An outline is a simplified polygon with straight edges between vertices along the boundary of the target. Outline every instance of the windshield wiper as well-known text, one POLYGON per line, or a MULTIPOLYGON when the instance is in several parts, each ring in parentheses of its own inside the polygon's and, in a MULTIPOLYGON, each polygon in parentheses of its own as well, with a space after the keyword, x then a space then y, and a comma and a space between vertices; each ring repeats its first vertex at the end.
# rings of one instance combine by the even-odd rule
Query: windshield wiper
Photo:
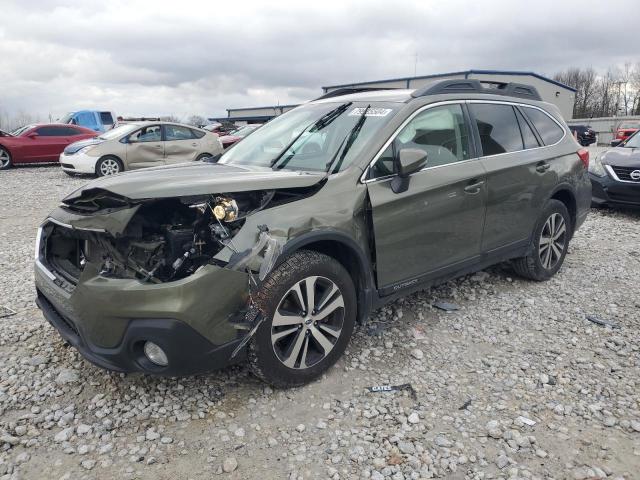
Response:
POLYGON ((331 159, 326 165, 325 171, 327 175, 337 172, 340 168, 345 157, 357 138, 366 120, 366 115, 371 106, 369 104, 364 110, 355 125, 343 140, 336 152, 331 159), (335 167, 331 168, 337 157, 340 152, 341 152, 339 160, 335 167), (342 145, 346 143, 343 149, 342 145))
MULTIPOLYGON (((305 128, 270 162, 270 166, 272 169, 283 156, 297 141, 305 132, 310 131, 316 132, 324 128, 331 123, 343 113, 353 102, 348 102, 343 104, 328 112, 319 119, 305 128)), ((284 168, 288 162, 295 154, 294 151, 279 168, 284 168)))

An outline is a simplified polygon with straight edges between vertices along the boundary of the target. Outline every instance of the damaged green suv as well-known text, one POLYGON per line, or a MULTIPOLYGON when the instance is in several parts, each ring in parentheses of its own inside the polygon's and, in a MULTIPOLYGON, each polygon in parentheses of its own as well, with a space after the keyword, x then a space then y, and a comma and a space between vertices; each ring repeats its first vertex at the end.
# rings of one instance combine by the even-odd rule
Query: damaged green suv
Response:
POLYGON ((418 90, 336 91, 279 116, 225 153, 217 163, 201 162, 131 172, 96 180, 67 196, 42 224, 36 243, 35 276, 38 304, 51 324, 90 361, 109 370, 167 375, 202 373, 247 358, 256 375, 277 386, 301 385, 319 376, 343 354, 357 321, 364 322, 371 310, 410 292, 510 259, 519 274, 535 280, 547 280, 561 268, 570 238, 586 217, 591 198, 587 154, 576 144, 555 106, 543 102, 533 87, 515 84, 484 85, 474 80, 436 81, 418 90))

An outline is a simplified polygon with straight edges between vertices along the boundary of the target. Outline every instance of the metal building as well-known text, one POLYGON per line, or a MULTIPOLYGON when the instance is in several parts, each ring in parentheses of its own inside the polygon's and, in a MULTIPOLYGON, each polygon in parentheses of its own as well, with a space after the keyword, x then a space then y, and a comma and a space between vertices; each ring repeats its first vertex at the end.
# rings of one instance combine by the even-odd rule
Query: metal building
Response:
MULTIPOLYGON (((532 72, 485 70, 469 70, 463 71, 422 76, 406 77, 326 86, 322 87, 323 94, 337 89, 349 87, 406 88, 419 88, 435 80, 452 79, 475 79, 485 82, 507 83, 512 82, 527 84, 536 87, 543 100, 555 104, 560 110, 565 119, 571 119, 575 100, 575 89, 561 83, 532 72)), ((297 106, 298 105, 278 105, 272 106, 245 108, 235 108, 227 109, 227 117, 221 118, 209 118, 210 121, 230 121, 237 124, 256 123, 263 123, 297 106)))

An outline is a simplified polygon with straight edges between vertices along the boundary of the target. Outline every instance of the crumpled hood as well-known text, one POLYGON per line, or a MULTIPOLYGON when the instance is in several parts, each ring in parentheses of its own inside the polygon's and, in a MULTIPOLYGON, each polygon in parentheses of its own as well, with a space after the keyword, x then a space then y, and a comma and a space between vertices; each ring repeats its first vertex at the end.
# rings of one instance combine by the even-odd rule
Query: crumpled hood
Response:
POLYGON ((600 159, 602 163, 615 166, 628 167, 636 167, 640 168, 640 148, 615 147, 608 150, 601 155, 600 159))
POLYGON ((306 187, 314 185, 324 177, 324 173, 316 173, 285 171, 274 171, 269 168, 263 167, 229 165, 201 162, 192 162, 170 166, 142 169, 97 179, 76 190, 64 199, 66 203, 82 196, 84 192, 97 189, 105 190, 132 200, 202 195, 227 192, 235 192, 268 189, 306 187))
POLYGON ((86 146, 97 145, 104 142, 105 140, 100 139, 97 137, 92 138, 75 142, 69 145, 64 149, 64 153, 68 155, 77 153, 77 152, 86 146))

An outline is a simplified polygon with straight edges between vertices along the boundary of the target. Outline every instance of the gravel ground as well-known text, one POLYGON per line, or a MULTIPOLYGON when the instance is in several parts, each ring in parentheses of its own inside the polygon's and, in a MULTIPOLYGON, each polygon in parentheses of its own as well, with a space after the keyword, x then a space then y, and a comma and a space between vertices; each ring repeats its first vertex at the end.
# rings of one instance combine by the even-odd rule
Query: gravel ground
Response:
POLYGON ((108 373, 89 364, 63 342, 33 304, 32 253, 36 227, 62 196, 87 180, 67 177, 57 167, 17 168, 0 175, 0 303, 18 312, 0 320, 0 480, 34 478, 69 479, 147 479, 274 478, 305 479, 538 478, 543 479, 640 478, 640 294, 640 213, 594 210, 573 241, 562 272, 546 283, 533 283, 516 278, 507 266, 499 266, 411 296, 373 313, 370 323, 357 329, 347 355, 321 380, 298 390, 275 391, 253 378, 244 365, 184 380, 108 373), (412 384, 413 391, 369 392, 368 386, 412 384), (435 299, 455 302, 461 309, 450 314, 431 307, 435 299), (585 320, 590 313, 615 323, 618 328, 602 327, 585 320))

